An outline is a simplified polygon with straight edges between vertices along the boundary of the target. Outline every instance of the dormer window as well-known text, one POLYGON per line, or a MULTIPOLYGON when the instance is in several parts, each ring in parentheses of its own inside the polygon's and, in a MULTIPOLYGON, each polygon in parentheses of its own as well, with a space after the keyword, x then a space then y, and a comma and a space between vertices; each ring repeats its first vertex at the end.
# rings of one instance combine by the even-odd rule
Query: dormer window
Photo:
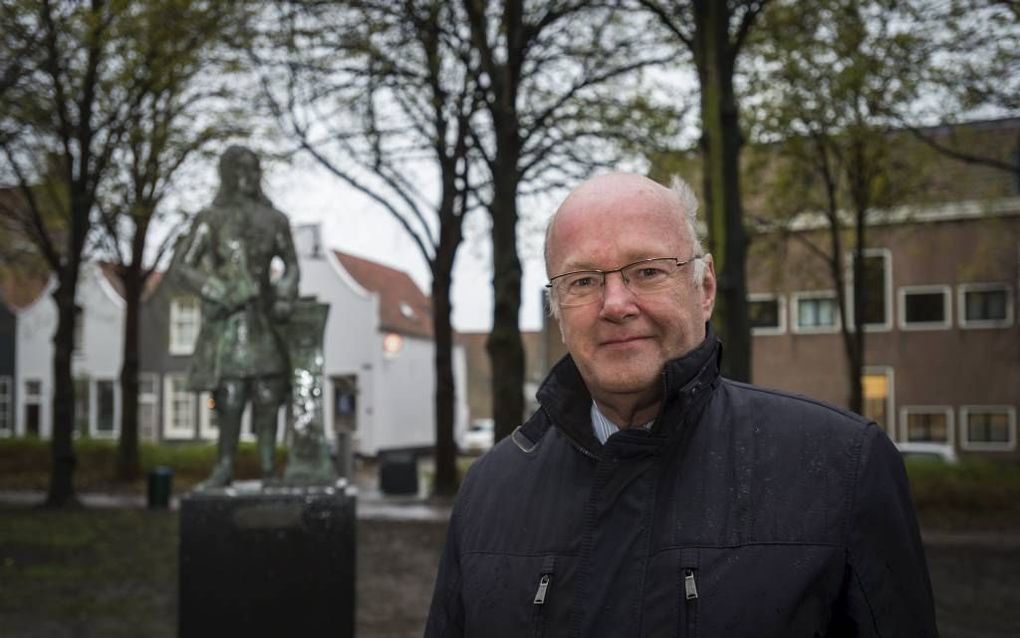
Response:
POLYGON ((410 305, 405 302, 400 302, 399 307, 400 312, 404 317, 408 319, 412 319, 416 317, 416 314, 414 310, 410 305))

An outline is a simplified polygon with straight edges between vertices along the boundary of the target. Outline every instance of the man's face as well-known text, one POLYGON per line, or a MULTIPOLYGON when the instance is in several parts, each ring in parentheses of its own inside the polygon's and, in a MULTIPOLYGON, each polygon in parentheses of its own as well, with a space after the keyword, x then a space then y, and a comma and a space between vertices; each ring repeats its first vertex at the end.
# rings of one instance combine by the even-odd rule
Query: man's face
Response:
MULTIPOLYGON (((675 285, 662 291, 637 296, 624 285, 620 273, 607 275, 603 299, 586 305, 559 308, 559 325, 564 342, 593 396, 657 393, 664 363, 685 354, 701 343, 705 336, 705 323, 711 315, 715 292, 715 279, 710 257, 706 258, 706 274, 700 287, 693 284, 694 261, 674 273, 675 285)), ((686 262, 694 253, 673 192, 642 177, 631 175, 607 175, 584 184, 562 204, 549 237, 549 276, 582 269, 611 270, 645 258, 674 257, 686 262)))

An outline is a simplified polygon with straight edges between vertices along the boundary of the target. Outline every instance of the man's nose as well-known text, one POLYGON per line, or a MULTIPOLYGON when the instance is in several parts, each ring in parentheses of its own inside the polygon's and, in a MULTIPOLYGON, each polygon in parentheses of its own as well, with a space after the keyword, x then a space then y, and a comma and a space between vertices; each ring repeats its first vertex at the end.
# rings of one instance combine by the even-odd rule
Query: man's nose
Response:
POLYGON ((611 321, 620 321, 636 314, 635 295, 626 285, 622 273, 618 272, 606 274, 603 290, 603 298, 600 316, 611 321))

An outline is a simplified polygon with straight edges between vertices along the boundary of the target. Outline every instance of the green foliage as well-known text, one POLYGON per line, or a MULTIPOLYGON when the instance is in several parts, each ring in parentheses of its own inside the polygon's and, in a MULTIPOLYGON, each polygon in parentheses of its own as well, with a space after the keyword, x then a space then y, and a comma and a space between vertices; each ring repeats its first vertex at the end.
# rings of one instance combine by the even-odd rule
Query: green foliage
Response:
POLYGON ((997 462, 975 458, 965 458, 955 465, 915 458, 906 460, 906 466, 917 511, 923 527, 937 529, 1015 529, 1020 526, 1020 465, 1015 463, 997 462))
MULTIPOLYGON (((174 470, 173 488, 176 493, 188 489, 207 477, 216 460, 216 448, 214 443, 196 443, 190 442, 161 444, 143 443, 139 446, 143 479, 133 483, 122 483, 115 480, 114 473, 117 445, 115 441, 80 438, 75 442, 78 461, 76 476, 77 487, 81 492, 102 491, 140 493, 144 488, 144 474, 158 466, 168 466, 174 470)), ((47 441, 34 438, 0 440, 0 489, 46 489, 52 454, 47 441)), ((240 446, 236 467, 236 477, 240 480, 255 479, 261 477, 255 444, 244 442, 240 446)), ((281 466, 286 462, 287 450, 280 446, 277 450, 277 465, 281 466)))

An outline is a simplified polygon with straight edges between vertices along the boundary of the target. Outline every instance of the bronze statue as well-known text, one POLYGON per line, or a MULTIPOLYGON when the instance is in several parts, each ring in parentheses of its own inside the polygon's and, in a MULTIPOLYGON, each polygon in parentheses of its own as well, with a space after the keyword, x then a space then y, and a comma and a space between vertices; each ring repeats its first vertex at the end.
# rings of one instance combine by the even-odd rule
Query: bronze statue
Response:
POLYGON ((202 322, 189 372, 191 390, 213 392, 219 432, 218 461, 209 478, 199 487, 223 487, 232 481, 243 412, 248 401, 252 401, 252 416, 263 478, 271 478, 275 472, 275 449, 279 409, 289 395, 290 363, 281 328, 290 316, 298 292, 299 270, 288 219, 262 194, 260 165, 257 156, 248 148, 233 145, 224 152, 218 164, 221 184, 212 204, 198 213, 190 230, 176 249, 173 270, 201 298, 202 322), (283 272, 274 272, 273 261, 278 257, 283 272))

